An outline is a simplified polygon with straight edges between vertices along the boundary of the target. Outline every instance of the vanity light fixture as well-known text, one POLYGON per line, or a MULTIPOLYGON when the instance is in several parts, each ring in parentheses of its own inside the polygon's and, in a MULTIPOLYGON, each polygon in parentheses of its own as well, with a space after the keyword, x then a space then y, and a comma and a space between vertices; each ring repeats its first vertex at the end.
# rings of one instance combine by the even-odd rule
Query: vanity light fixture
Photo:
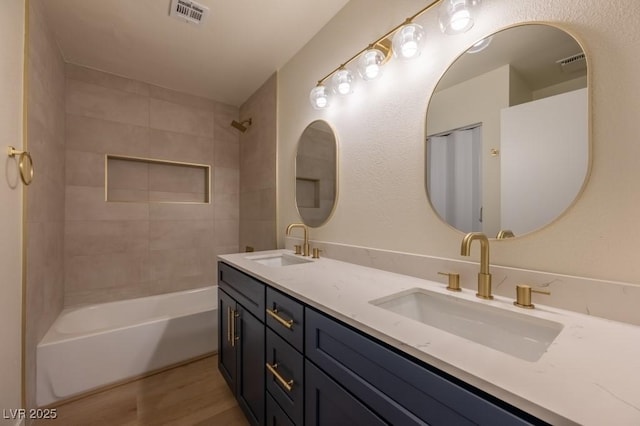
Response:
POLYGON ((443 0, 442 4, 439 10, 439 22, 442 32, 450 35, 463 33, 470 29, 474 25, 473 9, 481 0, 443 0))
POLYGON ((333 89, 334 93, 341 95, 345 95, 349 94, 353 92, 353 83, 354 77, 352 72, 346 68, 342 68, 335 73, 332 78, 333 89))
POLYGON ((310 99, 312 106, 316 109, 323 109, 328 107, 330 103, 330 91, 325 83, 331 77, 332 92, 342 95, 353 93, 354 74, 346 67, 357 59, 357 67, 358 73, 363 80, 373 80, 381 77, 383 65, 390 59, 391 55, 401 59, 413 59, 420 55, 425 39, 425 33, 423 27, 413 21, 428 10, 440 4, 439 21, 442 32, 446 34, 458 34, 466 31, 474 25, 473 8, 480 4, 481 0, 436 0, 412 16, 354 55, 345 62, 320 79, 310 93, 310 99))
POLYGON ((358 71, 361 77, 365 80, 373 80, 379 78, 382 74, 382 65, 387 62, 390 53, 390 49, 386 49, 384 53, 380 46, 372 45, 361 54, 358 60, 358 71))
POLYGON ((313 88, 310 94, 310 99, 312 106, 316 109, 323 109, 329 106, 329 93, 326 86, 320 82, 319 82, 317 86, 313 88))

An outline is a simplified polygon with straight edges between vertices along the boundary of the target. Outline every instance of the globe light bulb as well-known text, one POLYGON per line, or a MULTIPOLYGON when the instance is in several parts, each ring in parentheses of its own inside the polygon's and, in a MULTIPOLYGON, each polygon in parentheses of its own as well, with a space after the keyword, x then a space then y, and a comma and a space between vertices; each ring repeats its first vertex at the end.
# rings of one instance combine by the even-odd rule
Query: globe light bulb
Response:
POLYGON ((458 34, 468 31, 474 24, 473 12, 475 7, 479 4, 481 0, 444 0, 439 9, 439 23, 442 32, 449 35, 458 34))
POLYGON ((392 43, 394 56, 403 59, 412 59, 417 57, 420 55, 424 41, 424 31, 421 25, 410 23, 403 26, 397 30, 393 37, 392 43))
POLYGON ((325 108, 329 106, 329 94, 327 89, 324 85, 320 84, 311 90, 310 95, 310 101, 314 109, 320 110, 325 108))
POLYGON ((341 95, 345 95, 353 93, 353 82, 354 78, 353 74, 350 70, 346 69, 340 69, 333 75, 332 79, 333 89, 334 93, 341 95))
POLYGON ((386 56, 379 50, 375 48, 371 48, 364 52, 360 57, 358 61, 358 69, 359 73, 364 80, 372 80, 378 78, 382 75, 382 71, 381 66, 386 56))

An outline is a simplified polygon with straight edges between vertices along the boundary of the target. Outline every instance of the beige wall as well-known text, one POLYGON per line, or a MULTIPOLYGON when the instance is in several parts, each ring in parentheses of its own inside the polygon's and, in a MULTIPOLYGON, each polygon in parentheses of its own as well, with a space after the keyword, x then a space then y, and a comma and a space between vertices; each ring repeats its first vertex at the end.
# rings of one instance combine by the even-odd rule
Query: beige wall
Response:
MULTIPOLYGON (((96 303, 195 288, 214 284, 216 275, 215 253, 238 251, 238 136, 228 124, 238 116, 238 108, 75 65, 66 64, 66 197, 64 246, 65 264, 65 305, 96 303), (211 165, 212 183, 212 203, 105 202, 105 154, 112 154, 211 165)), ((122 196, 145 197, 151 191, 173 199, 184 191, 183 177, 189 186, 189 176, 178 176, 180 170, 171 168, 151 169, 142 163, 119 172, 115 179, 122 196)))
POLYGON ((64 232, 64 135, 64 62, 43 14, 42 0, 31 0, 30 5, 28 80, 28 146, 34 160, 35 176, 33 183, 27 188, 26 273, 27 289, 26 306, 26 375, 25 382, 27 407, 35 407, 36 375, 36 346, 63 308, 64 286, 63 238, 64 232))
MULTIPOLYGON (((3 156, 0 163, 0 336, 0 409, 21 408, 21 367, 22 277, 22 186, 19 182, 16 162, 3 156)), ((0 136, 2 151, 9 145, 22 150, 22 133, 24 29, 25 0, 6 0, 0 3, 0 92, 0 136)), ((0 425, 12 425, 18 422, 0 418, 0 425)))
POLYGON ((277 77, 274 73, 240 108, 240 116, 242 120, 252 118, 252 126, 244 133, 240 134, 240 249, 244 250, 246 246, 250 246, 257 250, 276 249, 276 149, 277 77))
MULTIPOLYGON (((309 104, 308 94, 317 79, 422 6, 413 1, 353 0, 280 71, 278 88, 279 110, 278 145, 279 223, 285 224, 299 220, 294 202, 293 169, 296 142, 305 126, 315 119, 326 119, 334 128, 340 141, 340 195, 334 216, 327 224, 311 233, 312 239, 458 259, 462 234, 441 223, 430 207, 425 194, 423 179, 424 157, 423 145, 425 116, 428 100, 439 78, 459 53, 476 41, 506 26, 529 21, 552 21, 571 32, 584 46, 589 59, 591 77, 593 164, 590 179, 581 197, 565 215, 543 230, 518 239, 492 243, 492 260, 495 264, 590 277, 640 283, 640 265, 636 243, 640 237, 637 221, 640 216, 640 170, 637 166, 640 155, 636 119, 640 106, 640 79, 640 57, 634 53, 640 48, 640 30, 636 22, 640 13, 640 3, 634 0, 616 0, 612 2, 567 0, 522 1, 496 0, 482 3, 477 23, 468 33, 457 36, 442 35, 437 27, 437 13, 433 10, 416 20, 427 27, 427 42, 421 57, 412 62, 392 61, 385 66, 385 74, 380 81, 362 83, 353 97, 335 102, 330 110, 314 111, 309 104)), ((283 246, 283 229, 279 229, 279 245, 283 246)))

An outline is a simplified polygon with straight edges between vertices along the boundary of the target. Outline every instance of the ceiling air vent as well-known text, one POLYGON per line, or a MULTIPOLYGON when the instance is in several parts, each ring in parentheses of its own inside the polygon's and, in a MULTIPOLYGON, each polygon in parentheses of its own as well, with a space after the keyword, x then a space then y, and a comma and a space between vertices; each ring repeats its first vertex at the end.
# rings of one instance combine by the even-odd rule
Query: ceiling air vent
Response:
POLYGON ((560 66, 562 71, 566 73, 571 73, 577 71, 586 70, 586 55, 582 52, 566 58, 556 61, 560 66))
POLYGON ((170 16, 171 16, 180 20, 185 20, 190 23, 200 24, 207 15, 209 10, 208 7, 202 5, 196 2, 188 0, 172 0, 171 3, 170 16))

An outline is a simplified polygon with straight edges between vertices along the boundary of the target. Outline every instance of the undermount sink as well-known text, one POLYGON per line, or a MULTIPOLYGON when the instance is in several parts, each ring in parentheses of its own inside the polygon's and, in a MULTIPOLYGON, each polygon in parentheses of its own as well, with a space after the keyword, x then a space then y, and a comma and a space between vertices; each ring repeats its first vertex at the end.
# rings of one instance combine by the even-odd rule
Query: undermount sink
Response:
POLYGON ((527 361, 535 362, 541 357, 563 328, 562 324, 556 322, 502 309, 479 302, 474 302, 418 288, 409 290, 368 302, 379 307, 488 347, 527 361))
POLYGON ((280 267, 301 264, 313 262, 311 260, 282 253, 277 253, 273 254, 257 255, 249 256, 245 258, 254 261, 263 265, 273 267, 280 267))

